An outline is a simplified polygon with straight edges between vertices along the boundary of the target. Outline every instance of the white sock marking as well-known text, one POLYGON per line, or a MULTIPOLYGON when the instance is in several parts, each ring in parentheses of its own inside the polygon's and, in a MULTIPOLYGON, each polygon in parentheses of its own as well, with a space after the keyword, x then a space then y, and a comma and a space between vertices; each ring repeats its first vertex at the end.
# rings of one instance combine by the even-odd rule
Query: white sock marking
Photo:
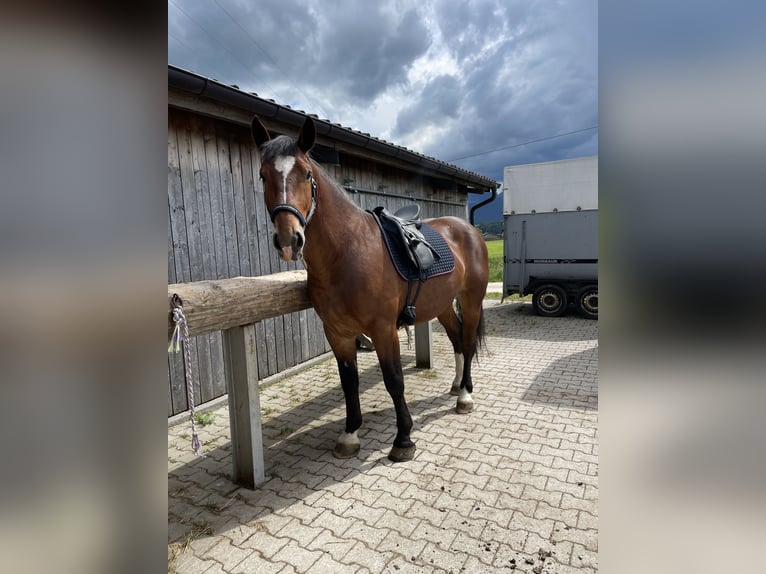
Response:
POLYGON ((360 443, 358 436, 357 437, 358 430, 351 433, 342 432, 337 441, 338 444, 345 445, 359 445, 360 443))
POLYGON ((458 388, 462 380, 463 371, 464 367, 464 359, 463 354, 455 353, 455 362, 456 366, 455 368, 456 374, 452 384, 452 388, 458 388))

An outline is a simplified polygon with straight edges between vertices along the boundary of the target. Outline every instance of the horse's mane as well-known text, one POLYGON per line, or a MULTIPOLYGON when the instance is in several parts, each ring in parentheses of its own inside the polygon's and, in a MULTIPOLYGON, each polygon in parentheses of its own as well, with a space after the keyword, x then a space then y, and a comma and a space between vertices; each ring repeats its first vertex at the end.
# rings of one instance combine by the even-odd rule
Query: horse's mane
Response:
POLYGON ((353 207, 360 210, 361 209, 351 198, 346 190, 326 171, 322 165, 312 158, 312 161, 317 168, 317 171, 321 173, 326 183, 336 191, 336 195, 353 207))

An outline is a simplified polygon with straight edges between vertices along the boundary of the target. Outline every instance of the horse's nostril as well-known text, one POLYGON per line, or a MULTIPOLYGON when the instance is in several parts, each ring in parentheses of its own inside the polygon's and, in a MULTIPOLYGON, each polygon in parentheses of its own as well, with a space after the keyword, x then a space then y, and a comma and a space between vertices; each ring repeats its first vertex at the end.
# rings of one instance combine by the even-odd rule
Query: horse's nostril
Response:
POLYGON ((281 248, 278 237, 279 236, 275 233, 273 236, 273 241, 274 247, 278 250, 282 249, 281 248))
POLYGON ((302 233, 298 232, 296 233, 295 242, 295 246, 299 249, 303 247, 304 243, 304 237, 302 233))

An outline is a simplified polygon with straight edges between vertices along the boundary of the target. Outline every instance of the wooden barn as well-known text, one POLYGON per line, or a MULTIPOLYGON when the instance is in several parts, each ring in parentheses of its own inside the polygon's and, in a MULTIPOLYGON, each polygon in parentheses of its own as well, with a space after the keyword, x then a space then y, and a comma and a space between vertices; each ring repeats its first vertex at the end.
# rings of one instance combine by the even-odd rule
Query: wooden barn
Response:
MULTIPOLYGON (((279 260, 271 240, 272 233, 259 178, 259 153, 251 139, 249 124, 256 114, 273 135, 296 135, 306 118, 306 113, 170 65, 168 74, 168 284, 243 276, 259 276, 302 267, 279 260)), ((382 204, 392 210, 409 203, 419 203, 423 217, 450 215, 468 218, 468 193, 487 193, 497 188, 496 181, 330 121, 315 117, 318 144, 312 151, 313 158, 346 189, 355 202, 365 210, 382 204)), ((261 322, 256 326, 260 380, 330 351, 318 316, 310 309, 261 322)), ((221 333, 193 338, 191 348, 195 404, 202 404, 226 394, 221 333)), ((168 355, 168 417, 188 410, 182 354, 168 355)))

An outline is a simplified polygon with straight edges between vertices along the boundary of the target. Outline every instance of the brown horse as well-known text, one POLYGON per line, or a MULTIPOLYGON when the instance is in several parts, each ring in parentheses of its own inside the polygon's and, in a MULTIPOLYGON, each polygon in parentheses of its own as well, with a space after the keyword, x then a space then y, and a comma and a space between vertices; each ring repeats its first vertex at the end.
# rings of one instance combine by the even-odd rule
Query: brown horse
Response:
MULTIPOLYGON (((261 175, 266 204, 275 229, 274 245, 284 260, 303 260, 307 271, 308 293, 314 308, 323 322, 325 334, 336 358, 346 405, 346 425, 332 453, 338 458, 354 457, 361 449, 357 433, 362 423, 356 355, 356 336, 362 332, 372 339, 381 366, 385 386, 392 398, 396 413, 397 433, 389 457, 393 462, 413 459, 415 446, 410 437, 412 419, 405 400, 397 321, 408 297, 408 284, 396 272, 373 215, 360 209, 348 198, 346 193, 308 154, 315 142, 316 133, 313 119, 307 118, 296 140, 283 135, 273 139, 257 117, 252 122, 253 137, 261 152, 261 175)), ((444 327, 455 351, 456 373, 450 393, 458 396, 456 409, 459 414, 473 411, 471 363, 483 335, 483 301, 488 280, 488 253, 483 239, 476 229, 463 219, 452 217, 424 220, 442 235, 451 249, 455 262, 454 270, 447 274, 430 278, 423 283, 417 305, 416 324, 436 317, 444 327), (452 305, 456 299, 458 312, 452 305)))

